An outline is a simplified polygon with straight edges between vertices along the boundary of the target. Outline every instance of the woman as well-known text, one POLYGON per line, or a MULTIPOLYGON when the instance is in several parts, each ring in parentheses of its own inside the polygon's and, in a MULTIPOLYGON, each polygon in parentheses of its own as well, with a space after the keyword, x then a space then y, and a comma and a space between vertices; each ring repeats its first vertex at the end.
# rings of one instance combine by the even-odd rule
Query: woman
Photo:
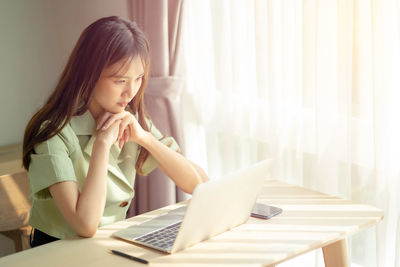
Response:
POLYGON ((197 184, 209 180, 202 169, 178 153, 179 147, 173 138, 162 136, 145 113, 143 99, 149 72, 150 55, 148 42, 140 29, 132 22, 114 16, 100 19, 88 26, 81 35, 71 55, 55 89, 45 104, 32 118, 26 127, 23 145, 23 163, 28 172, 32 203, 30 223, 35 230, 30 242, 33 247, 56 240, 75 236, 90 237, 94 235, 98 227, 124 219, 131 200, 134 195, 134 182, 136 172, 145 176, 157 166, 174 181, 179 188, 188 193, 192 193, 197 184))

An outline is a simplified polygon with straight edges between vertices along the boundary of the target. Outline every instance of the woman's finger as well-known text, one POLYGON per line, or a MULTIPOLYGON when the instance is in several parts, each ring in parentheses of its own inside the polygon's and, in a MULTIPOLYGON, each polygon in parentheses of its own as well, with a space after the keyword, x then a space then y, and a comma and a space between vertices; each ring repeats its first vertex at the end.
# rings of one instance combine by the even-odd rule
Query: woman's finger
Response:
POLYGON ((114 144, 118 141, 117 136, 118 138, 118 134, 119 128, 120 120, 116 120, 109 128, 103 131, 99 132, 99 135, 107 136, 107 140, 108 138, 110 140, 112 144, 114 144))
POLYGON ((112 114, 110 113, 111 114, 103 124, 102 127, 100 124, 101 130, 105 130, 111 126, 115 121, 120 120, 126 115, 123 113, 112 114))
POLYGON ((127 127, 124 135, 124 141, 125 143, 128 142, 130 134, 130 127, 127 127))
POLYGON ((121 137, 119 143, 121 149, 126 142, 126 134, 127 130, 125 129, 121 137))
POLYGON ((97 122, 97 126, 96 129, 98 130, 104 126, 103 124, 112 116, 112 114, 108 112, 105 112, 100 118, 97 122))
POLYGON ((124 142, 126 143, 128 141, 129 135, 129 128, 128 126, 124 134, 124 142))
POLYGON ((126 142, 127 142, 128 138, 127 139, 128 133, 128 131, 129 127, 125 128, 125 129, 120 140, 120 147, 121 149, 126 142))
POLYGON ((125 127, 123 123, 123 120, 119 120, 121 121, 119 125, 118 140, 121 140, 123 133, 125 129, 125 127))
POLYGON ((121 131, 119 133, 119 138, 123 138, 123 133, 124 135, 125 131, 130 123, 131 123, 131 118, 128 116, 126 116, 122 119, 120 127, 121 131))

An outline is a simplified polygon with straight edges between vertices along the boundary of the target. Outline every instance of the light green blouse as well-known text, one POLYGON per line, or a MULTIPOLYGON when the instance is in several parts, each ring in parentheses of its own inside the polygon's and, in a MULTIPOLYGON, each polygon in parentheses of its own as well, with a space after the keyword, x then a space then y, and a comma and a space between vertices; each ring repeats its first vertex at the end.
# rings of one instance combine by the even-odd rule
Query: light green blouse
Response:
MULTIPOLYGON (((48 188, 53 184, 64 181, 76 181, 80 191, 86 178, 93 146, 96 136, 96 123, 90 112, 86 111, 83 115, 73 116, 69 123, 62 129, 60 133, 35 147, 35 153, 32 153, 28 174, 30 186, 30 198, 32 206, 30 216, 29 224, 47 234, 62 239, 77 235, 76 234, 59 211, 52 198, 48 188)), ((107 188, 106 202, 104 212, 99 224, 101 226, 125 219, 126 213, 134 194, 134 186, 136 173, 135 166, 140 150, 137 144, 133 142, 127 142, 123 147, 121 151, 116 144, 111 147, 108 167, 107 188)), ((151 133, 158 139, 173 150, 178 151, 179 147, 172 137, 164 138, 149 119, 147 122, 151 133)), ((142 170, 146 175, 158 166, 158 162, 150 155, 142 166, 142 170)))

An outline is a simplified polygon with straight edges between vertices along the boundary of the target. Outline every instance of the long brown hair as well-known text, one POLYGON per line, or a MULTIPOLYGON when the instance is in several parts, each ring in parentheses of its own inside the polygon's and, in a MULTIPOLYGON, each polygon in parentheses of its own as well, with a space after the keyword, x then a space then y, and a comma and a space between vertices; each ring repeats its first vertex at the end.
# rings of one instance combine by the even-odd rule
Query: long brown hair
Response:
MULTIPOLYGON (((74 115, 80 115, 87 111, 89 101, 92 96, 93 90, 100 76, 103 69, 121 60, 130 60, 137 56, 141 58, 145 72, 141 86, 134 98, 129 104, 132 111, 138 114, 138 121, 144 130, 148 131, 149 129, 145 120, 148 116, 145 111, 144 102, 144 93, 148 79, 150 64, 150 51, 148 42, 144 34, 135 23, 115 16, 100 18, 87 27, 82 33, 73 50, 53 92, 43 106, 30 120, 25 130, 23 145, 23 167, 28 170, 30 162, 30 156, 34 151, 35 145, 43 142, 58 134, 66 125, 74 115)), ((137 172, 141 174, 141 167, 149 154, 142 146, 136 165, 137 172)))

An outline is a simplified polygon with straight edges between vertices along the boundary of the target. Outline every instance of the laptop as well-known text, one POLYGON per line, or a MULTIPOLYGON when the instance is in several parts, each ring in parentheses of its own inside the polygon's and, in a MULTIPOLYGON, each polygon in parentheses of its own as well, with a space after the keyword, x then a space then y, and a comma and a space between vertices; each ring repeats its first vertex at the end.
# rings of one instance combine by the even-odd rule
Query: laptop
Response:
POLYGON ((250 215, 259 193, 270 169, 271 160, 269 159, 260 162, 252 166, 238 170, 219 179, 200 184, 196 187, 187 206, 180 207, 169 212, 137 225, 131 226, 113 233, 112 236, 128 241, 149 247, 167 253, 173 253, 182 250, 233 228, 246 222, 250 215))

